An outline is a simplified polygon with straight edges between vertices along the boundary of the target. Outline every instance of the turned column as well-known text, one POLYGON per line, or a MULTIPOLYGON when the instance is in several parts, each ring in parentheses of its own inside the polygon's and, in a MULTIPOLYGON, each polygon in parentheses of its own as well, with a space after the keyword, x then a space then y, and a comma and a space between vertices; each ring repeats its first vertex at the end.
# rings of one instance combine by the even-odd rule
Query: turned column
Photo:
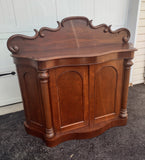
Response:
POLYGON ((127 111, 127 105, 128 93, 129 81, 130 73, 130 69, 133 64, 134 63, 130 60, 132 59, 125 59, 124 64, 124 82, 122 96, 122 101, 120 113, 120 117, 122 118, 126 118, 128 116, 127 111))
POLYGON ((40 80, 41 92, 43 105, 45 117, 45 124, 46 130, 45 129, 46 136, 45 134, 46 138, 52 138, 54 136, 54 132, 52 122, 51 110, 50 101, 49 86, 49 75, 47 71, 39 71, 39 74, 38 75, 40 80))

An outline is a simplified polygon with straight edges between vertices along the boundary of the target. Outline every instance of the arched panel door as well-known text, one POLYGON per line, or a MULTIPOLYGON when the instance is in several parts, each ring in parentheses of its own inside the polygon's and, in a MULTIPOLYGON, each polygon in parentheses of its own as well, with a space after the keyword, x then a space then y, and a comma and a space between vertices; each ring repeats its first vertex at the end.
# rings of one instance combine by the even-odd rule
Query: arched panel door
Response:
POLYGON ((103 64, 98 64, 91 66, 91 72, 93 72, 93 74, 91 74, 90 79, 92 79, 92 84, 90 84, 92 92, 91 90, 91 93, 93 98, 91 99, 90 100, 91 105, 92 109, 92 117, 93 121, 97 122, 107 120, 113 118, 119 114, 119 110, 121 105, 121 101, 122 85, 123 65, 123 60, 115 60, 117 61, 113 61, 102 63, 103 64))
POLYGON ((117 84, 118 74, 117 70, 114 67, 110 66, 105 66, 99 69, 95 74, 95 107, 95 111, 94 113, 96 118, 99 117, 110 114, 115 113, 115 106, 116 96, 117 84))
POLYGON ((88 67, 86 66, 84 67, 63 67, 56 69, 52 69, 50 72, 50 85, 51 90, 53 90, 51 97, 52 101, 52 108, 53 116, 55 120, 54 125, 55 129, 60 130, 69 130, 80 127, 80 126, 84 126, 88 124, 88 67))

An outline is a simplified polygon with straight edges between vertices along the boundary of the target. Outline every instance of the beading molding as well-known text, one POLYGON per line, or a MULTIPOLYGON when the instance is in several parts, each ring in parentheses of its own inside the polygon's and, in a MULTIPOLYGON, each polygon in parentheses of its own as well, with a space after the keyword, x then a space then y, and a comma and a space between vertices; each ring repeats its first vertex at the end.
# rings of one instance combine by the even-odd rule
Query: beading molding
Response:
POLYGON ((20 38, 28 40, 33 40, 39 37, 43 38, 44 36, 45 38, 45 35, 43 31, 53 32, 57 32, 58 31, 63 27, 65 27, 65 22, 72 20, 74 20, 78 19, 83 20, 87 22, 87 26, 88 26, 92 29, 96 29, 103 28, 103 32, 106 33, 115 34, 119 34, 121 32, 126 32, 126 34, 123 38, 122 36, 122 42, 124 43, 128 43, 128 42, 130 38, 130 34, 129 30, 125 28, 121 28, 114 31, 112 31, 111 27, 112 25, 107 26, 106 24, 102 24, 95 26, 93 26, 92 21, 85 17, 77 16, 73 16, 75 17, 70 17, 64 18, 61 22, 57 21, 58 25, 58 27, 54 29, 53 28, 43 27, 38 31, 39 30, 34 29, 35 35, 33 36, 32 37, 19 34, 14 35, 9 38, 7 44, 8 49, 14 54, 18 53, 19 51, 19 47, 16 45, 15 44, 11 45, 11 42, 16 38, 20 38))

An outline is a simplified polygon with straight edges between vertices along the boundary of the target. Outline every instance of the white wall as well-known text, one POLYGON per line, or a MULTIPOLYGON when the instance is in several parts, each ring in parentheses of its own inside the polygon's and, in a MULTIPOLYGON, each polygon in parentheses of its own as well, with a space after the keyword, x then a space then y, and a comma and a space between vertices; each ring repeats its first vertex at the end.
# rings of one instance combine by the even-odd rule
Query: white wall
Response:
POLYGON ((131 34, 131 37, 130 42, 134 43, 135 45, 136 40, 136 36, 137 28, 138 20, 139 12, 140 4, 141 0, 130 0, 129 4, 128 13, 127 24, 126 22, 127 26, 126 27, 130 30, 131 34))
MULTIPOLYGON (((28 35, 32 35, 34 34, 33 30, 34 28, 38 29, 43 26, 56 27, 57 25, 56 21, 59 20, 60 22, 62 18, 70 16, 85 16, 93 20, 94 26, 101 23, 105 23, 109 25, 112 24, 113 29, 127 26, 128 18, 127 20, 130 0, 40 0, 0 0, 0 73, 8 72, 16 69, 15 68, 11 57, 9 56, 10 54, 6 47, 6 42, 9 36, 13 34, 20 33, 28 35)), ((0 105, 3 105, 20 101, 21 99, 17 80, 17 76, 9 76, 0 78, 0 105)))
POLYGON ((138 50, 135 54, 133 70, 132 71, 132 83, 135 84, 143 83, 145 82, 144 78, 145 68, 145 0, 140 0, 140 3, 138 15, 138 20, 135 39, 135 46, 138 50))
POLYGON ((0 33, 4 35, 2 36, 7 38, 6 33, 27 32, 31 32, 33 28, 38 28, 44 26, 56 27, 56 21, 68 16, 85 16, 89 18, 89 19, 93 19, 95 24, 105 23, 110 24, 111 24, 116 27, 124 26, 126 22, 127 18, 129 4, 129 0, 108 0, 110 1, 102 0, 49 0, 0 0, 0 33))
MULTIPOLYGON (((126 22, 127 26, 126 27, 130 30, 131 34, 130 42, 134 44, 135 48, 136 46, 136 42, 137 28, 139 16, 139 13, 141 0, 130 0, 129 5, 128 13, 127 24, 126 22)), ((131 69, 130 79, 130 83, 133 84, 134 84, 134 79, 133 81, 134 74, 133 70, 135 66, 136 65, 134 60, 133 59, 134 64, 131 69)), ((140 83, 139 80, 138 83, 140 83)), ((136 52, 135 53, 136 55, 136 52)))

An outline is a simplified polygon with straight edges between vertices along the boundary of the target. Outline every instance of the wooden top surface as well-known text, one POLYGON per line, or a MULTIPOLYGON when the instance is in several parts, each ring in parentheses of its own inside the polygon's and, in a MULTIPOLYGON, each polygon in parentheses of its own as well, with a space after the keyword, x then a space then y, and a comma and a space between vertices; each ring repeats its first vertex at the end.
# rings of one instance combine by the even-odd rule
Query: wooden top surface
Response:
POLYGON ((85 17, 71 17, 63 19, 60 24, 58 21, 58 28, 52 29, 45 27, 41 28, 39 32, 35 30, 36 34, 32 37, 21 35, 15 35, 9 38, 7 43, 8 49, 13 53, 12 57, 23 58, 27 58, 37 60, 46 60, 63 58, 80 57, 89 57, 98 56, 115 52, 122 52, 133 51, 137 50, 131 45, 133 44, 128 43, 130 36, 130 32, 126 28, 122 28, 114 31, 111 30, 111 26, 106 26, 108 25, 102 24, 97 26, 93 26, 91 21, 90 21, 85 17))
POLYGON ((121 45, 117 45, 99 46, 83 48, 74 48, 68 49, 52 50, 41 52, 42 53, 35 51, 37 52, 27 52, 24 54, 14 54, 11 56, 19 58, 24 58, 33 59, 38 61, 42 61, 55 59, 68 58, 75 58, 91 57, 100 56, 111 53, 122 52, 132 51, 136 51, 136 49, 132 47, 132 44, 128 43, 129 44, 121 45))

